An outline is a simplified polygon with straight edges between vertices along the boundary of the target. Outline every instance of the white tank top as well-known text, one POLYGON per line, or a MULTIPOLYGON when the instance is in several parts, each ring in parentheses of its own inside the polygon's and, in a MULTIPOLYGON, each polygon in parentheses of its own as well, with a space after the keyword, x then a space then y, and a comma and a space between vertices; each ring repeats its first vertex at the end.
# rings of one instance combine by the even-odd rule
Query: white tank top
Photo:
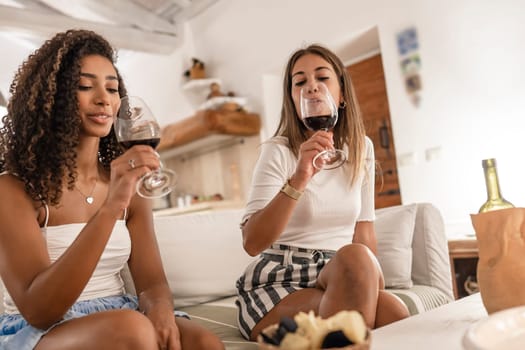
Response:
MULTIPOLYGON (((115 225, 105 249, 101 256, 93 274, 77 301, 109 296, 121 295, 125 293, 124 283, 121 277, 120 273, 129 258, 131 250, 131 242, 126 225, 125 220, 118 220, 115 225)), ((45 205, 46 217, 44 227, 41 228, 42 233, 46 240, 49 255, 52 263, 58 259, 72 243, 76 238, 85 225, 85 223, 81 223, 52 226, 47 226, 49 214, 48 206, 45 205)), ((4 286, 4 305, 5 313, 12 314, 20 313, 4 286)), ((126 219, 126 211, 123 218, 126 219)))

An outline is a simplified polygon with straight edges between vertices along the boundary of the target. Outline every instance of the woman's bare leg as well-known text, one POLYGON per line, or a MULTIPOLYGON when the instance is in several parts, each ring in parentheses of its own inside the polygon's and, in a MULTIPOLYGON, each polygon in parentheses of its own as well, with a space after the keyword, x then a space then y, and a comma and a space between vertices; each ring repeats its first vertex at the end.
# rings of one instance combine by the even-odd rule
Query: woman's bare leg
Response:
POLYGON ((217 335, 216 335, 195 322, 177 316, 176 321, 181 337, 182 350, 224 350, 224 345, 217 335))
POLYGON ((285 297, 260 320, 253 329, 250 336, 251 341, 255 341, 262 330, 268 326, 279 322, 283 316, 292 317, 300 311, 307 312, 314 310, 317 314, 318 306, 323 294, 322 290, 315 288, 307 288, 295 292, 285 297))
POLYGON ((342 310, 357 310, 362 314, 368 327, 373 328, 375 323, 378 296, 379 290, 382 286, 382 274, 370 250, 365 246, 361 244, 350 244, 341 248, 321 272, 318 279, 318 284, 324 291, 318 311, 321 317, 326 318, 342 310))
POLYGON ((322 270, 319 276, 316 288, 309 288, 297 291, 283 298, 252 330, 251 339, 255 340, 257 336, 263 329, 272 324, 278 323, 283 316, 293 317, 297 313, 301 311, 306 312, 312 310, 321 317, 326 318, 342 310, 359 310, 364 316, 368 326, 374 328, 379 289, 382 285, 382 276, 379 268, 369 249, 365 246, 360 244, 351 244, 341 248, 322 270))
MULTIPOLYGON (((66 322, 54 328, 42 338, 35 349, 40 350, 52 349, 56 350, 69 349, 81 350, 86 349, 99 349, 158 350, 156 333, 149 319, 141 313, 130 310, 117 310, 113 311, 100 312, 66 322)), ((189 320, 177 317, 176 322, 181 335, 182 350, 223 350, 224 346, 218 337, 198 324, 189 320)))
POLYGON ((50 330, 40 341, 35 348, 37 350, 62 350, 69 349, 81 350, 85 349, 114 350, 124 349, 135 350, 158 350, 155 331, 151 323, 147 317, 137 311, 129 310, 112 310, 114 311, 99 312, 79 318, 70 320, 50 330))
POLYGON ((381 327, 396 321, 406 318, 410 316, 409 310, 400 298, 395 295, 384 290, 380 290, 379 293, 377 310, 375 324, 375 328, 381 327))

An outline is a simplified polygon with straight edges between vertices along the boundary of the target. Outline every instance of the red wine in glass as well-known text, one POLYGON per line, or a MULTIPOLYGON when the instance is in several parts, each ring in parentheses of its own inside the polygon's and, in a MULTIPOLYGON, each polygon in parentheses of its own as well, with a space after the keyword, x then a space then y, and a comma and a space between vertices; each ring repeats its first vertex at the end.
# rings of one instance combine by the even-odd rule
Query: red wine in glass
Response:
POLYGON ((142 139, 132 140, 122 141, 118 143, 123 147, 123 148, 128 149, 135 145, 146 145, 151 147, 155 149, 157 147, 160 142, 160 138, 150 138, 148 139, 142 139))
POLYGON ((317 131, 318 130, 331 130, 335 125, 337 121, 337 117, 335 117, 332 115, 322 115, 320 116, 312 116, 304 118, 304 122, 307 128, 317 131))
MULTIPOLYGON (((136 145, 146 145, 155 149, 158 145, 160 141, 161 128, 147 105, 141 98, 134 96, 126 96, 121 99, 121 106, 114 122, 114 127, 117 140, 123 148, 128 149, 136 145)), ((171 192, 176 179, 176 175, 173 171, 163 168, 161 163, 160 168, 142 177, 137 183, 137 193, 141 196, 147 198, 158 198, 166 195, 171 192)))
MULTIPOLYGON (((337 123, 338 119, 338 109, 326 85, 321 82, 314 82, 304 86, 301 90, 300 96, 301 118, 304 124, 309 130, 316 131, 321 130, 328 131, 333 129, 337 123), (315 83, 315 87, 310 85, 315 83)), ((313 166, 317 169, 326 169, 324 170, 334 169, 341 166, 347 159, 346 154, 341 150, 336 149, 334 150, 326 150, 319 153, 313 158, 313 166)))

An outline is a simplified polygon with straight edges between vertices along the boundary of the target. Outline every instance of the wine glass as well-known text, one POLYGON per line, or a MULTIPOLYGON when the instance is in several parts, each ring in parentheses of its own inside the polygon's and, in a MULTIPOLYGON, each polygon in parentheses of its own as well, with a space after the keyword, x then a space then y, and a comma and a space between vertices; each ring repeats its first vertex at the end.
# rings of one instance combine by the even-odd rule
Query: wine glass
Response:
MULTIPOLYGON (((316 131, 321 130, 328 131, 334 128, 338 119, 338 109, 326 85, 321 82, 317 82, 315 88, 304 86, 300 92, 300 100, 301 118, 304 124, 309 130, 316 131)), ((326 170, 338 168, 345 162, 347 158, 346 154, 341 150, 335 149, 333 150, 325 150, 317 154, 313 160, 313 165, 317 170, 325 169, 326 170)))
MULTIPOLYGON (((150 146, 155 149, 160 141, 160 137, 161 131, 160 126, 149 108, 141 98, 136 96, 126 96, 121 99, 121 105, 114 123, 114 128, 118 142, 123 148, 128 149, 135 145, 141 144, 150 146)), ((156 170, 145 175, 138 181, 136 189, 138 194, 145 198, 159 198, 170 193, 176 180, 176 174, 171 170, 163 168, 161 163, 160 167, 156 170)))

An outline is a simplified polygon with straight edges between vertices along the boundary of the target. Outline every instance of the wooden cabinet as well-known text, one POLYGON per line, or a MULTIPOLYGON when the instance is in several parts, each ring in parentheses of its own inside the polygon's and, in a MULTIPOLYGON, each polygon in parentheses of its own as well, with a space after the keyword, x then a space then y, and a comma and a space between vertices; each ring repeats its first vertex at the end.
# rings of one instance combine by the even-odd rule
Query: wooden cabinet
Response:
POLYGON ((454 295, 456 299, 464 297, 478 291, 477 282, 478 245, 477 244, 477 240, 473 238, 474 239, 465 239, 449 240, 448 243, 452 280, 454 295))
POLYGON ((381 55, 379 54, 348 66, 347 70, 351 77, 362 114, 367 136, 373 141, 376 162, 375 197, 375 209, 402 204, 396 162, 396 155, 390 117, 390 113, 381 55))

